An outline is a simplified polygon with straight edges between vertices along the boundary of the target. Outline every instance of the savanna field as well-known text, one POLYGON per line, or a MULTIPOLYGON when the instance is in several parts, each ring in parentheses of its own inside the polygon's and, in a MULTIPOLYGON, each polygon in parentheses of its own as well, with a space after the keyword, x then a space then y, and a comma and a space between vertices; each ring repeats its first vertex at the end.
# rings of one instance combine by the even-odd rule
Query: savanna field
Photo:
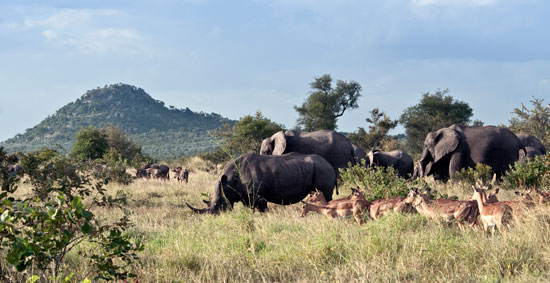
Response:
MULTIPOLYGON (((127 202, 123 207, 129 214, 134 225, 128 232, 142 239, 145 249, 139 253, 140 263, 130 267, 137 277, 127 282, 357 282, 361 281, 380 282, 509 282, 547 282, 550 278, 550 207, 538 206, 528 212, 508 230, 488 236, 480 229, 460 230, 456 224, 437 223, 417 214, 391 214, 376 221, 369 220, 360 226, 353 219, 334 220, 312 212, 305 217, 300 217, 301 204, 286 206, 270 205, 270 211, 262 214, 238 204, 232 210, 216 215, 195 215, 184 203, 188 202, 195 207, 204 207, 203 199, 210 199, 217 177, 216 172, 205 172, 202 159, 194 158, 187 161, 191 171, 188 184, 178 183, 174 178, 168 181, 139 179, 128 185, 106 184, 107 195, 125 196, 127 202)), ((86 259, 78 255, 79 249, 74 249, 67 256, 64 271, 75 274, 73 281, 80 282, 85 277, 94 278, 86 259)), ((441 195, 456 196, 460 199, 469 199, 472 190, 461 184, 442 184, 428 180, 428 184, 441 195)), ((94 209, 94 213, 103 218, 118 218, 123 210, 103 207, 94 209)), ((34 271, 31 267, 26 274, 9 273, 12 279, 23 282, 34 271)), ((509 200, 516 198, 512 190, 501 191, 498 199, 509 200)), ((338 198, 350 194, 349 186, 342 184, 338 198)), ((29 192, 30 186, 23 183, 19 189, 20 195, 29 192)), ((2 266, 8 266, 3 259, 2 266)))

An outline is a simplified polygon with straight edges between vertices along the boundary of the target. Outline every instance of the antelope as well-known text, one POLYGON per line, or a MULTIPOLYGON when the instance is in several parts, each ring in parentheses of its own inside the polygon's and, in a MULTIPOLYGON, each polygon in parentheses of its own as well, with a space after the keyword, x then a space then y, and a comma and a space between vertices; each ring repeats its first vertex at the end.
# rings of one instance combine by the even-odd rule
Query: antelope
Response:
POLYGON ((315 211, 331 218, 347 218, 353 216, 360 225, 362 222, 361 216, 364 211, 368 211, 370 204, 364 197, 363 193, 355 189, 350 196, 351 197, 331 201, 330 203, 327 202, 322 192, 316 191, 308 200, 313 200, 316 202, 301 201, 304 203, 301 214, 302 217, 306 215, 308 211, 315 211))
POLYGON ((535 190, 535 191, 538 197, 539 197, 538 204, 541 205, 545 203, 546 203, 550 202, 550 192, 541 192, 540 190, 536 189, 535 190))
POLYGON ((487 200, 486 189, 479 189, 474 186, 473 185, 474 191, 473 197, 476 201, 479 209, 480 218, 484 228, 485 232, 488 233, 490 227, 496 226, 497 229, 502 230, 506 226, 508 226, 513 216, 512 212, 513 212, 512 208, 506 204, 498 202, 492 203, 488 203, 487 200))
POLYGON ((473 227, 477 221, 478 209, 476 203, 472 201, 464 201, 445 199, 439 199, 431 200, 429 197, 429 190, 425 193, 421 194, 415 189, 411 189, 404 201, 406 203, 410 203, 417 211, 419 213, 431 219, 438 221, 442 219, 446 222, 451 222, 452 220, 456 220, 462 229, 466 226, 473 227))
POLYGON ((396 212, 403 213, 411 211, 411 203, 404 203, 405 197, 390 197, 392 198, 379 199, 372 202, 370 208, 370 217, 375 220, 391 212, 396 212))
MULTIPOLYGON (((496 188, 495 191, 488 196, 486 202, 489 203, 498 203, 508 205, 512 210, 513 216, 516 217, 521 216, 527 208, 532 208, 536 205, 530 195, 532 188, 524 192, 515 191, 515 194, 519 196, 519 200, 505 201, 499 201, 496 195, 498 194, 500 188, 496 188)), ((488 189, 491 187, 489 184, 488 189)), ((472 200, 474 197, 472 194, 472 200)))

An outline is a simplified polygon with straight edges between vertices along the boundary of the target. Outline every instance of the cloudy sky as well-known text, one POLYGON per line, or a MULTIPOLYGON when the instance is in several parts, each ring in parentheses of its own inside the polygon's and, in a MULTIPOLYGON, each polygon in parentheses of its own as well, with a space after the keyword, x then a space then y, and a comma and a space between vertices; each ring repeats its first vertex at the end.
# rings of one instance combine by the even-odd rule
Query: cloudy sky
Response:
POLYGON ((355 80, 364 87, 358 109, 345 114, 338 122, 339 130, 352 131, 367 126, 365 119, 372 108, 378 107, 396 119, 405 108, 418 103, 422 93, 448 88, 454 98, 468 102, 474 110, 474 118, 489 124, 507 123, 513 109, 535 97, 550 100, 550 1, 538 0, 288 0, 239 0, 119 1, 105 0, 83 1, 5 1, 0 2, 0 121, 0 140, 4 140, 33 126, 65 104, 75 100, 89 89, 121 82, 141 87, 155 98, 180 108, 188 107, 194 111, 216 112, 233 120, 260 110, 269 118, 290 127, 294 127, 297 115, 292 106, 301 104, 309 93, 309 82, 323 74, 331 74, 334 79, 355 80))

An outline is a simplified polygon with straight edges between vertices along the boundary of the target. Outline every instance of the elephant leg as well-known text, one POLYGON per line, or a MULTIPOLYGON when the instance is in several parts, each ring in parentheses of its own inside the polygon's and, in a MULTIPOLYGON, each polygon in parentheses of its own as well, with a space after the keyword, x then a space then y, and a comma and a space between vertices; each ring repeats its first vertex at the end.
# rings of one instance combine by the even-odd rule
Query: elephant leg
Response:
POLYGON ((464 161, 464 154, 461 152, 454 152, 451 157, 449 163, 449 178, 453 178, 454 174, 462 168, 464 164, 463 159, 464 161))

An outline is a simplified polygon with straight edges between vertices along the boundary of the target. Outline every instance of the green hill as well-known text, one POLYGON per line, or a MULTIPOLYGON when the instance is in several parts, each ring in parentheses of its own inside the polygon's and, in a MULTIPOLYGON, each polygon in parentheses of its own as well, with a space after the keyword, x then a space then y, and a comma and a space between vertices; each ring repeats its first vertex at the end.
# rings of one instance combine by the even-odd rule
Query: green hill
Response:
POLYGON ((104 127, 108 125, 115 125, 141 145, 144 153, 156 158, 165 159, 171 159, 214 150, 217 146, 217 142, 209 135, 208 131, 215 129, 226 123, 235 123, 215 113, 210 114, 193 112, 189 108, 181 109, 165 106, 164 102, 154 99, 142 89, 134 86, 123 84, 115 84, 88 91, 77 100, 64 106, 35 126, 16 136, 0 143, 9 152, 21 151, 25 152, 38 149, 44 146, 68 152, 74 143, 75 134, 82 128, 92 125, 98 127, 104 127))

